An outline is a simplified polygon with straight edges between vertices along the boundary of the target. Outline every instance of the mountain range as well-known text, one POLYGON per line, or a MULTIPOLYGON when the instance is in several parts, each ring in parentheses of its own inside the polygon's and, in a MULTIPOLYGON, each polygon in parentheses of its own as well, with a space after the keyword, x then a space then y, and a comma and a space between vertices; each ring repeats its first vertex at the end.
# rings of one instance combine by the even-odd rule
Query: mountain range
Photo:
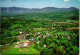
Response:
POLYGON ((35 11, 33 12, 38 11, 49 11, 62 10, 76 10, 79 9, 74 7, 66 8, 62 8, 50 7, 45 7, 40 9, 38 8, 31 8, 33 9, 28 8, 16 7, 0 7, 1 8, 1 12, 31 12, 35 11))

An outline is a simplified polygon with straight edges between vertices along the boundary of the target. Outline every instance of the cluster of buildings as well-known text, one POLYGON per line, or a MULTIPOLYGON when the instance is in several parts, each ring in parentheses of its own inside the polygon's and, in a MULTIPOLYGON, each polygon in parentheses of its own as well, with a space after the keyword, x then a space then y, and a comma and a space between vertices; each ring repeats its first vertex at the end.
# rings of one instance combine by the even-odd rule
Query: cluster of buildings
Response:
MULTIPOLYGON (((16 42, 18 43, 15 43, 21 47, 26 47, 32 43, 34 43, 35 40, 33 39, 37 39, 38 40, 37 44, 41 43, 40 42, 39 37, 43 37, 43 38, 51 36, 50 35, 47 31, 46 35, 44 35, 39 32, 35 32, 33 36, 34 37, 31 37, 25 41, 23 42, 16 42)), ((20 35, 16 37, 20 39, 25 39, 25 36, 29 36, 30 33, 27 33, 20 32, 19 31, 20 35)), ((46 47, 45 43, 44 46, 45 47, 46 47)))

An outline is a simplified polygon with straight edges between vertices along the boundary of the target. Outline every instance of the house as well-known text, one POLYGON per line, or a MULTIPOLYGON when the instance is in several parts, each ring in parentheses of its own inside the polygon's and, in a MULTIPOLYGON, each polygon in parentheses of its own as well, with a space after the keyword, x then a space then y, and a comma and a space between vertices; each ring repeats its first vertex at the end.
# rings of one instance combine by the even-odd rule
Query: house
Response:
POLYGON ((28 43, 25 42, 24 45, 26 48, 28 45, 28 43))
POLYGON ((29 30, 31 30, 30 28, 29 30))
POLYGON ((40 35, 40 32, 37 32, 37 35, 40 35))
POLYGON ((18 32, 21 34, 22 34, 22 32, 18 32))
POLYGON ((19 48, 23 48, 28 46, 28 43, 24 42, 21 42, 19 46, 21 47, 19 48))
POLYGON ((34 37, 36 37, 36 34, 34 34, 34 37))
POLYGON ((30 41, 28 40, 26 40, 26 43, 30 43, 30 41))
POLYGON ((26 34, 26 36, 29 36, 29 34, 26 34))
POLYGON ((28 41, 22 42, 21 42, 19 46, 22 48, 27 47, 29 44, 30 46, 30 41, 26 40, 28 41))
POLYGON ((50 35, 47 31, 46 35, 50 35))
POLYGON ((68 39, 70 39, 70 36, 67 36, 68 39))
POLYGON ((27 40, 26 43, 30 44, 30 41, 27 40))
POLYGON ((18 45, 21 43, 19 42, 15 43, 18 45))
POLYGON ((46 37, 46 35, 43 35, 43 37, 46 37))
POLYGON ((39 42, 36 43, 39 44, 39 42))
POLYGON ((18 35, 17 38, 21 39, 25 39, 25 34, 20 34, 22 35, 18 35))
POLYGON ((42 37, 43 37, 43 34, 39 35, 42 37))
POLYGON ((29 46, 31 44, 30 41, 27 40, 26 42, 29 46))
POLYGON ((63 35, 62 36, 63 38, 63 35))
POLYGON ((46 47, 45 43, 44 46, 45 47, 46 47))

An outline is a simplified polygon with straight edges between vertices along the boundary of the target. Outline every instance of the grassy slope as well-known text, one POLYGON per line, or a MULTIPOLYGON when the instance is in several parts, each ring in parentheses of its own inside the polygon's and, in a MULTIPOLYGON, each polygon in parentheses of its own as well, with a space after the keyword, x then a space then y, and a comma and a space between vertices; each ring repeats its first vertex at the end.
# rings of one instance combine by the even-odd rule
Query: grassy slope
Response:
POLYGON ((4 48, 4 50, 0 52, 0 54, 40 54, 40 51, 39 51, 33 48, 35 47, 31 45, 33 45, 34 44, 30 45, 29 44, 29 48, 13 48, 13 46, 10 46, 6 51, 4 48), (21 51, 18 50, 23 50, 21 51), (30 50, 28 51, 25 50, 30 50))

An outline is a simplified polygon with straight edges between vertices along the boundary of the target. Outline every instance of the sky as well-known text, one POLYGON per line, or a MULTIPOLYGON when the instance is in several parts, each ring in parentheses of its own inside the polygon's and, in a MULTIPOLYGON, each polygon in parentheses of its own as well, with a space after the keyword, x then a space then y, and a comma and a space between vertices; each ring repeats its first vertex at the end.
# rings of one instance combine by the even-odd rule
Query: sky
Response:
POLYGON ((38 8, 51 7, 64 8, 74 7, 79 8, 79 2, 80 0, 1 0, 1 7, 10 7, 14 6, 17 7, 30 8, 38 8))

